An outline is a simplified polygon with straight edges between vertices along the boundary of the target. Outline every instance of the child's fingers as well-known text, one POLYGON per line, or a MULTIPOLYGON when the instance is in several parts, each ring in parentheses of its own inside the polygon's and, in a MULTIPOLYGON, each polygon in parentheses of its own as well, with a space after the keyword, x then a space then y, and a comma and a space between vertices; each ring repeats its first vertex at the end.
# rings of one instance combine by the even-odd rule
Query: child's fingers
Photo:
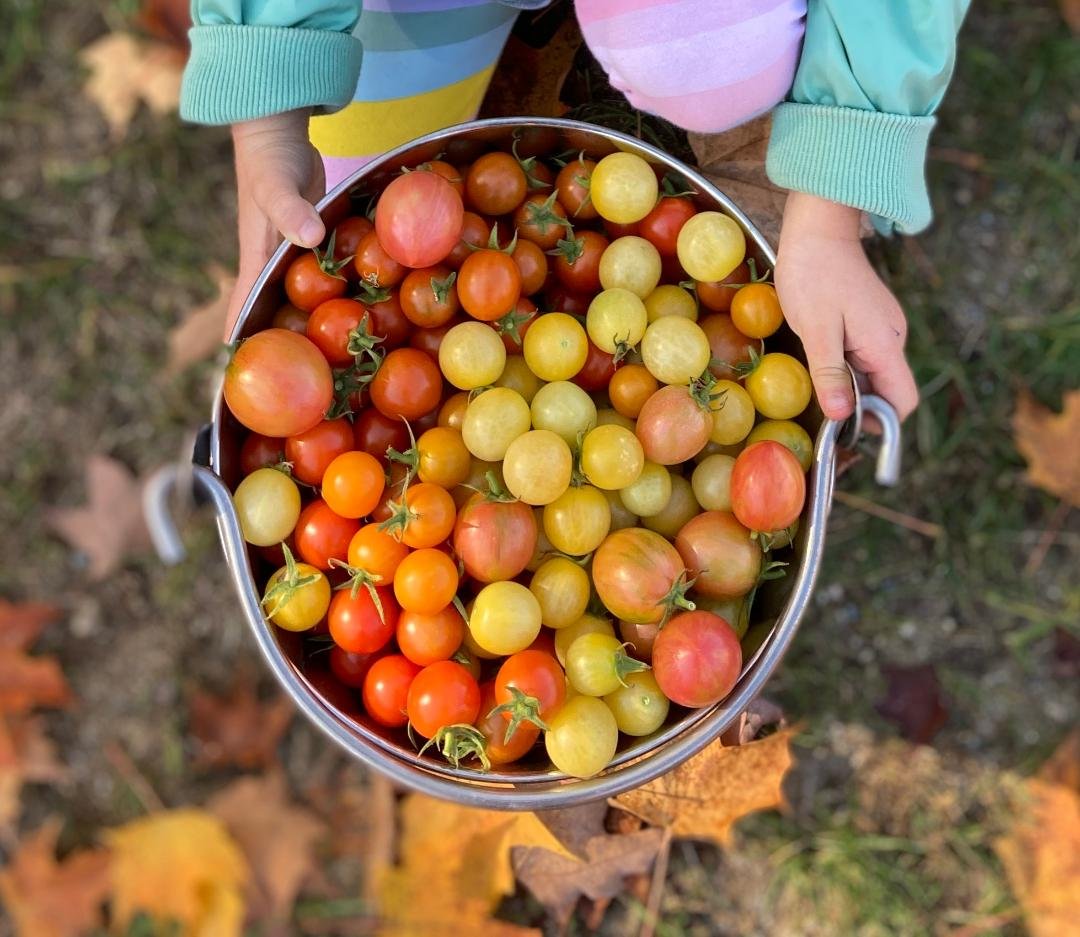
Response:
POLYGON ((267 173, 254 182, 253 191, 255 200, 277 230, 288 240, 301 247, 317 247, 325 235, 325 228, 318 214, 310 203, 301 196, 294 181, 285 174, 267 173))
POLYGON ((919 394, 914 377, 904 357, 902 346, 889 353, 865 354, 854 356, 854 363, 868 375, 873 392, 880 396, 892 405, 901 421, 911 414, 918 404, 919 394))
POLYGON ((845 363, 843 327, 842 319, 834 322, 818 321, 812 330, 807 330, 800 336, 807 356, 808 367, 819 404, 826 417, 836 420, 846 419, 854 410, 854 400, 850 373, 845 363))

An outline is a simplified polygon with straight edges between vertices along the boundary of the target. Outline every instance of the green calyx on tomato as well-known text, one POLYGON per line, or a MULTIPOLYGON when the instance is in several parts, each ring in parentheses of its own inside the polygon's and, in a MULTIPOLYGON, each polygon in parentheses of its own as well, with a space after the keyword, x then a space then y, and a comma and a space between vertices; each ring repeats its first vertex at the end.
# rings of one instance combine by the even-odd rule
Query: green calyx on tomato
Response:
POLYGON ((325 415, 325 420, 334 420, 353 412, 352 399, 354 395, 365 388, 371 381, 377 368, 367 363, 363 366, 353 366, 333 370, 332 376, 333 399, 325 415))
POLYGON ((523 341, 518 327, 535 317, 535 312, 518 312, 516 306, 492 323, 499 335, 509 335, 519 348, 523 341))
POLYGON ((685 572, 678 576, 668 593, 657 604, 663 606, 663 614, 659 622, 660 629, 675 614, 676 610, 689 611, 694 611, 696 607, 695 603, 686 596, 694 583, 693 579, 687 580, 685 572))
POLYGON ((506 688, 513 695, 511 700, 493 708, 487 715, 491 716, 497 713, 502 714, 508 714, 508 724, 503 744, 509 743, 522 722, 532 723, 542 730, 547 731, 549 727, 540 715, 541 703, 536 697, 526 694, 518 687, 511 685, 506 688))
POLYGON ((625 676, 633 673, 651 670, 650 665, 629 655, 624 648, 632 646, 630 642, 624 642, 613 656, 613 664, 616 676, 623 687, 628 686, 625 676))
POLYGON ((539 204, 531 203, 525 203, 525 209, 529 224, 537 228, 542 234, 546 234, 550 226, 554 225, 564 228, 572 237, 573 233, 572 224, 568 219, 557 214, 554 210, 558 193, 554 190, 544 202, 539 204))
POLYGON ((560 239, 557 243, 555 248, 547 252, 551 256, 562 256, 568 265, 573 266, 583 255, 585 248, 585 238, 574 235, 571 227, 568 237, 560 239))
MULTIPOLYGON (((510 242, 504 247, 500 247, 498 233, 498 222, 492 226, 486 249, 493 250, 511 256, 517 247, 518 237, 516 230, 510 242)), ((475 251, 481 248, 474 248, 475 251)))
POLYGON ((694 196, 698 194, 681 176, 669 172, 665 174, 661 182, 661 188, 662 196, 676 198, 694 196))
POLYGON ((353 254, 335 261, 334 252, 336 230, 331 233, 326 250, 321 252, 317 247, 312 249, 321 271, 327 275, 342 280, 346 280, 340 271, 353 261, 353 254))
POLYGON ((371 305, 385 301, 391 297, 391 290, 387 287, 379 286, 375 279, 374 275, 370 278, 361 279, 358 285, 360 292, 353 298, 357 301, 371 305))
POLYGON ((433 276, 430 280, 431 289, 438 303, 445 304, 448 299, 449 292, 457 277, 457 271, 451 271, 448 276, 441 280, 433 276))
POLYGON ((474 726, 465 724, 455 724, 441 727, 418 751, 421 756, 429 748, 434 746, 453 767, 459 768, 464 760, 473 757, 480 761, 481 771, 488 771, 491 766, 486 750, 483 734, 474 726))
POLYGON ((523 159, 518 155, 516 147, 519 141, 518 132, 516 131, 511 147, 512 154, 517 161, 526 179, 527 189, 530 191, 547 187, 551 185, 533 174, 533 170, 537 164, 537 156, 532 156, 523 159))
POLYGON ((415 436, 408 420, 402 419, 408 433, 411 447, 402 452, 391 446, 386 448, 385 456, 390 463, 396 462, 405 466, 406 472, 402 486, 402 494, 406 490, 418 471, 420 458, 419 450, 415 436))
POLYGON ((366 589, 381 620, 385 623, 386 619, 381 599, 376 588, 377 585, 383 584, 383 577, 372 573, 364 569, 354 567, 336 558, 330 558, 330 566, 344 570, 348 578, 342 583, 335 587, 335 591, 350 590, 351 597, 355 599, 361 588, 366 589))
POLYGON ((301 576, 294 556, 288 545, 282 541, 281 545, 286 565, 285 575, 276 583, 266 591, 262 599, 262 604, 264 611, 271 602, 272 606, 267 613, 268 617, 273 618, 293 597, 299 590, 318 581, 319 576, 315 574, 305 576, 301 576))
POLYGON ((370 314, 366 312, 360 322, 348 333, 347 352, 355 357, 357 372, 374 375, 386 354, 378 347, 384 342, 384 337, 374 335, 369 331, 371 323, 370 314))

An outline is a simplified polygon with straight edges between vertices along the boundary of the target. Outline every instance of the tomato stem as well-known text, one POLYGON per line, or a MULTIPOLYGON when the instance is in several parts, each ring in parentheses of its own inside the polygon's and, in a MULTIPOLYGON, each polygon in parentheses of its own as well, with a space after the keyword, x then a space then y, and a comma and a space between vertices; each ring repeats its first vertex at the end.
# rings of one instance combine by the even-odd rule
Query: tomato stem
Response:
POLYGON ((696 607, 695 603, 688 598, 687 594, 693 585, 694 580, 687 580, 685 569, 676 579, 671 589, 658 604, 663 605, 664 613, 657 627, 662 628, 677 609, 688 611, 694 611, 696 607))
POLYGON ((504 744, 509 744, 521 723, 526 721, 532 723, 542 730, 547 731, 549 727, 540 715, 540 702, 538 698, 524 693, 520 688, 511 685, 507 687, 511 695, 512 699, 493 708, 487 715, 487 718, 497 713, 509 715, 507 730, 504 739, 504 744))
POLYGON ((291 550, 286 543, 282 541, 281 545, 285 561, 285 573, 280 580, 268 589, 263 596, 262 603, 264 610, 268 602, 273 601, 273 608, 267 613, 267 617, 272 619, 294 596, 300 589, 318 581, 319 574, 300 576, 299 569, 291 550))
POLYGON ((528 157, 523 159, 517 154, 516 146, 520 139, 520 131, 515 131, 514 138, 512 144, 512 153, 526 177, 527 187, 530 191, 544 188, 550 184, 532 175, 532 170, 538 161, 536 156, 528 157))
POLYGON ((661 188, 663 196, 668 197, 684 197, 697 195, 696 189, 690 188, 682 177, 672 173, 666 173, 662 179, 661 188))
POLYGON ((474 757, 480 761, 481 771, 488 771, 491 766, 486 751, 484 735, 473 726, 466 724, 454 724, 442 727, 418 751, 422 756, 428 748, 434 746, 450 764, 457 768, 461 767, 461 762, 467 758, 474 757))
POLYGON ((331 558, 329 562, 332 567, 340 568, 346 571, 348 577, 346 581, 335 587, 335 591, 349 589, 353 600, 357 597, 361 588, 366 589, 377 611, 381 621, 385 624, 385 615, 381 599, 376 588, 376 584, 381 582, 383 577, 371 573, 361 568, 353 567, 337 558, 331 558))
POLYGON ((625 648, 631 646, 630 642, 626 642, 614 653, 614 664, 616 675, 621 685, 628 686, 625 676, 631 673, 639 672, 652 669, 648 664, 633 657, 626 653, 625 648))
POLYGON ((430 281, 432 291, 436 299, 440 303, 446 303, 450 289, 453 285, 457 277, 457 271, 452 271, 447 277, 442 280, 432 277, 430 281))
POLYGON ((320 269, 326 274, 337 279, 346 280, 340 271, 354 259, 354 254, 338 260, 334 260, 334 249, 336 237, 336 229, 331 233, 326 250, 321 253, 316 246, 313 251, 320 269))

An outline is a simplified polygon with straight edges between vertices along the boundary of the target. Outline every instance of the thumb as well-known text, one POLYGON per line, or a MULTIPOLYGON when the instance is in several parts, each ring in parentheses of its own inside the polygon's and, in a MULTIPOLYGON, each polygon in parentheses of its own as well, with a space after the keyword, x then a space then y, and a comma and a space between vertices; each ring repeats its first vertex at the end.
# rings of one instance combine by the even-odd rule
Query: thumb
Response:
POLYGON ((275 228, 288 240, 301 247, 317 247, 325 236, 325 227, 314 207, 300 194, 297 184, 287 173, 271 171, 263 173, 254 183, 252 193, 255 201, 275 228))
POLYGON ((835 420, 843 420, 850 416, 854 409, 854 398, 850 373, 845 363, 843 321, 838 317, 834 323, 819 321, 801 337, 807 357, 808 367, 819 404, 826 417, 835 420))

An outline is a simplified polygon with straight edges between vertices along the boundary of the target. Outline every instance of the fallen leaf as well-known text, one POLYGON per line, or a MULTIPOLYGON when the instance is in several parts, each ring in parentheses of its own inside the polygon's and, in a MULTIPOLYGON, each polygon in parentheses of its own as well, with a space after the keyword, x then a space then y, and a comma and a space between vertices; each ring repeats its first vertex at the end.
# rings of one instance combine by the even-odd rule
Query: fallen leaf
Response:
POLYGON ((152 814, 105 833, 105 838, 112 851, 112 893, 111 914, 114 927, 122 931, 140 911, 159 921, 178 921, 186 937, 236 937, 241 934, 245 912, 244 891, 250 874, 241 850, 219 819, 200 809, 179 809, 152 814))
POLYGON ((80 60, 90 73, 83 86, 83 92, 101 111, 109 127, 110 135, 114 140, 123 139, 141 100, 157 116, 176 110, 179 102, 180 85, 185 56, 165 43, 140 40, 129 34, 117 32, 106 34, 83 48, 79 54, 80 60))
POLYGON ((206 804, 207 810, 220 819, 240 846, 252 871, 249 889, 249 914, 256 918, 268 917, 280 920, 287 917, 304 881, 315 869, 314 843, 326 832, 326 825, 310 810, 290 801, 283 772, 275 770, 261 777, 241 777, 213 796, 206 804))
POLYGON ((1080 788, 1076 785, 1080 774, 1080 736, 1074 732, 1065 741, 1040 775, 1025 782, 1029 798, 1009 832, 995 841, 994 848, 1004 866, 1008 880, 1024 911, 1028 932, 1034 937, 1070 937, 1076 933, 1076 922, 1080 920, 1080 828, 1080 788))
POLYGON ((45 656, 30 656, 20 651, 0 648, 0 713, 24 713, 36 707, 61 707, 68 704, 72 697, 68 684, 58 663, 54 658, 45 656))
POLYGON ((1080 35, 1080 0, 1057 0, 1062 17, 1071 31, 1075 35, 1080 35))
POLYGON ((86 506, 70 508, 51 508, 45 512, 45 522, 74 548, 87 557, 89 578, 94 581, 101 581, 116 569, 127 554, 148 547, 149 539, 142 510, 141 483, 120 461, 94 453, 87 460, 85 467, 86 506))
POLYGON ((109 854, 105 849, 90 849, 74 852, 58 863, 55 857, 56 844, 60 829, 60 821, 50 820, 23 841, 7 866, 0 868, 0 896, 17 933, 26 937, 77 937, 97 929, 102 923, 102 907, 110 889, 109 854))
POLYGON ((167 361, 163 373, 165 377, 175 376, 190 366, 209 357, 223 347, 222 338, 226 323, 229 299, 236 277, 220 265, 212 264, 206 274, 215 283, 216 295, 206 303, 193 309, 169 332, 167 361))
POLYGON ((722 845, 730 840, 732 826, 740 818, 753 812, 781 807, 785 803, 781 788, 783 778, 793 762, 789 745, 796 729, 788 728, 759 740, 730 748, 717 741, 669 773, 639 788, 616 797, 615 805, 638 815, 652 825, 670 828, 673 836, 713 840, 722 845))
POLYGON ((56 759, 54 746, 45 733, 43 721, 38 717, 23 717, 0 714, 0 829, 13 829, 19 817, 20 793, 23 785, 28 782, 47 783, 62 780, 66 775, 66 770, 56 759))
POLYGON ((876 705, 877 711, 886 719, 896 725, 902 737, 918 744, 929 744, 947 721, 949 712, 945 697, 933 665, 926 664, 911 667, 899 666, 884 666, 882 671, 887 681, 886 697, 876 705))
POLYGON ((735 722, 721 736, 722 744, 729 746, 742 745, 754 740, 766 726, 777 725, 781 727, 785 725, 783 709, 766 699, 759 697, 750 703, 746 710, 739 715, 735 722))
POLYGON ((551 38, 540 48, 534 48, 514 34, 509 38, 493 76, 483 103, 481 113, 484 118, 532 116, 551 117, 561 116, 566 110, 560 100, 560 91, 583 39, 575 18, 571 16, 564 20, 551 38))
POLYGON ((1080 507, 1080 388, 1064 393, 1062 413, 1056 413, 1038 403, 1027 389, 1021 389, 1012 421, 1014 440, 1018 450, 1028 463, 1027 481, 1076 507, 1080 507))
POLYGON ((226 697, 197 690, 189 699, 190 729, 199 745, 196 764, 204 769, 233 766, 245 769, 268 768, 277 762, 277 747, 293 716, 293 707, 284 696, 278 695, 267 701, 259 700, 253 679, 244 677, 239 679, 226 697))
POLYGON ((189 48, 188 31, 191 27, 191 4, 186 0, 142 0, 140 7, 135 19, 137 25, 154 37, 170 44, 186 55, 189 48))
POLYGON ((58 607, 39 602, 12 603, 0 598, 0 649, 25 650, 31 647, 45 626, 59 618, 61 611, 58 607))

